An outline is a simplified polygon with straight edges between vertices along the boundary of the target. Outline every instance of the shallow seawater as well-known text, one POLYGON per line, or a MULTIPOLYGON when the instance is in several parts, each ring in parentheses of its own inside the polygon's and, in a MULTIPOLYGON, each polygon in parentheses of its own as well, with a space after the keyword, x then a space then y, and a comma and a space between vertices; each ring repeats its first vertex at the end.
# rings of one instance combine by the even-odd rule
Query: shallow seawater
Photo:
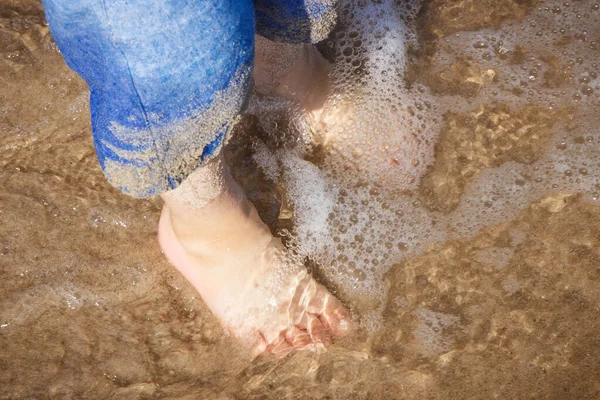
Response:
MULTIPOLYGON (((500 1, 426 1, 416 16, 408 9, 408 54, 380 52, 377 40, 391 40, 395 33, 383 28, 352 29, 356 8, 341 10, 344 23, 320 49, 338 66, 330 107, 362 103, 357 119, 340 128, 344 146, 315 146, 300 150, 285 145, 288 124, 278 112, 246 117, 227 151, 237 177, 269 226, 307 259, 307 265, 353 310, 356 330, 324 353, 297 352, 281 360, 253 358, 222 330, 196 293, 162 256, 155 238, 160 205, 156 200, 140 201, 122 195, 106 182, 96 162, 90 131, 87 87, 63 62, 52 41, 39 2, 32 0, 4 0, 0 5, 0 349, 0 399, 283 399, 464 399, 515 398, 566 399, 600 398, 600 141, 600 2, 587 0, 569 1, 504 0, 500 1), (406 71, 368 69, 389 61, 406 64, 406 71), (394 159, 417 148, 414 159, 394 159), (378 137, 365 142, 364 127, 378 137), (357 43, 360 35, 374 38, 372 43, 357 43)), ((375 19, 380 4, 364 8, 375 19)))

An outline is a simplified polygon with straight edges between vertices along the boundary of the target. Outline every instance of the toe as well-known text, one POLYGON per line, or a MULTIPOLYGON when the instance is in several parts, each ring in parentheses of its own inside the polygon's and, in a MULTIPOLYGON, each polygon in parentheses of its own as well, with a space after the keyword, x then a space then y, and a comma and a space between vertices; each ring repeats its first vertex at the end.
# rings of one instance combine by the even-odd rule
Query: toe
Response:
POLYGON ((332 300, 326 307, 319 317, 325 326, 327 326, 333 336, 345 336, 351 329, 350 317, 345 309, 337 299, 331 297, 332 300))
POLYGON ((321 345, 328 346, 331 342, 331 335, 328 329, 325 328, 317 316, 310 313, 306 313, 298 325, 299 328, 306 331, 310 337, 313 344, 317 345, 321 345))
POLYGON ((259 333, 257 338, 253 346, 252 347, 254 356, 257 356, 263 353, 267 350, 268 346, 268 344, 263 335, 259 333))
POLYGON ((350 329, 350 319, 345 309, 338 299, 333 296, 324 286, 317 284, 313 293, 310 301, 306 308, 308 312, 319 316, 322 323, 330 332, 334 336, 344 336, 350 329))
POLYGON ((307 331, 299 329, 298 327, 291 327, 286 333, 286 338, 288 342, 292 344, 295 349, 302 349, 307 347, 312 344, 312 340, 310 336, 307 331))
POLYGON ((324 346, 328 346, 332 343, 332 338, 330 330, 322 323, 318 316, 313 314, 307 329, 312 339, 315 344, 323 344, 324 346))
POLYGON ((269 351, 275 356, 279 358, 283 358, 292 351, 294 350, 294 346, 287 340, 284 332, 282 332, 277 338, 269 347, 269 351))

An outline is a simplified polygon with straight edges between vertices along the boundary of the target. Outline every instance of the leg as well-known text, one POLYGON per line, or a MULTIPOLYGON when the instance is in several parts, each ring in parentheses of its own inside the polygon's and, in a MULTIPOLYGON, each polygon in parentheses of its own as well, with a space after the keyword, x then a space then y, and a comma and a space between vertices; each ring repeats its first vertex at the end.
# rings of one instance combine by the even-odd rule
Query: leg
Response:
MULTIPOLYGON (((255 41, 256 54, 254 76, 255 88, 258 93, 271 96, 280 96, 296 103, 306 112, 307 121, 316 127, 313 131, 319 131, 318 126, 321 122, 322 109, 330 90, 329 80, 330 64, 311 43, 316 43, 326 38, 336 23, 336 0, 317 0, 308 2, 301 0, 254 0, 257 18, 257 34, 255 41)), ((316 141, 323 142, 322 138, 318 137, 316 141)))
POLYGON ((115 0, 109 3, 91 1, 45 0, 47 14, 53 34, 69 65, 87 80, 91 93, 92 124, 96 147, 103 170, 111 182, 130 194, 140 197, 163 192, 165 203, 159 227, 160 244, 170 261, 195 286, 211 309, 234 334, 262 351, 267 350, 282 354, 292 349, 327 344, 332 334, 343 333, 347 328, 346 316, 340 304, 308 275, 301 263, 286 254, 280 242, 272 237, 219 158, 211 162, 244 105, 253 57, 253 36, 252 5, 245 1, 199 1, 169 0, 159 3, 115 0))
POLYGON ((254 76, 255 89, 259 94, 279 96, 295 102, 307 111, 315 111, 322 108, 329 90, 328 76, 330 65, 312 44, 292 44, 275 42, 257 35, 255 41, 256 54, 254 76))
POLYGON ((214 154, 225 140, 244 106, 250 84, 254 51, 254 9, 250 0, 167 0, 163 1, 121 0, 104 1, 88 0, 44 0, 45 11, 53 35, 68 65, 82 76, 89 85, 92 128, 97 155, 107 180, 134 197, 147 197, 177 187, 183 179, 214 154))

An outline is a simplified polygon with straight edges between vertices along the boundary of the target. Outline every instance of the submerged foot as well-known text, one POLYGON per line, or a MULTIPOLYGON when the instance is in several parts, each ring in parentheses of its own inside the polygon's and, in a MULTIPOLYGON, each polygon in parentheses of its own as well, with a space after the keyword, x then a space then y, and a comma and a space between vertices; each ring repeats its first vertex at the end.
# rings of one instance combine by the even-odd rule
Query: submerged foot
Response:
POLYGON ((281 97, 296 103, 302 113, 302 117, 309 125, 314 143, 328 147, 339 141, 339 131, 337 127, 350 118, 352 111, 352 105, 347 102, 342 102, 331 94, 330 73, 332 66, 312 44, 294 44, 273 42, 257 35, 255 49, 256 57, 254 74, 255 90, 262 95, 281 97))
POLYGON ((219 318, 226 329, 258 353, 269 352, 282 356, 295 349, 313 349, 329 345, 333 337, 345 334, 349 328, 349 319, 341 303, 323 286, 317 283, 307 272, 302 263, 287 252, 279 239, 273 237, 241 190, 230 177, 226 167, 215 165, 221 160, 214 160, 206 169, 214 168, 222 170, 192 175, 183 186, 163 196, 165 203, 159 225, 159 242, 167 258, 195 287, 213 313, 219 318), (199 197, 212 193, 216 197, 209 199, 199 197))

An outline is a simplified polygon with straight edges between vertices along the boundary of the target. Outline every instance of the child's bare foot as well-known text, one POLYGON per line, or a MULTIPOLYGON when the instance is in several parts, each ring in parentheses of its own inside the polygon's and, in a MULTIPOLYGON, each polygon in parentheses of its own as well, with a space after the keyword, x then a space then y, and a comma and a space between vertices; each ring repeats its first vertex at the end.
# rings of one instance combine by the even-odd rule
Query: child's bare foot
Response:
MULTIPOLYGON (((391 189, 414 189, 433 157, 433 149, 424 138, 422 133, 427 127, 422 120, 423 116, 389 107, 390 98, 402 99, 406 103, 413 101, 405 89, 401 74, 389 78, 387 87, 393 87, 394 94, 381 93, 381 86, 376 77, 371 77, 370 82, 354 86, 353 91, 343 91, 344 70, 337 69, 325 59, 313 45, 307 44, 297 45, 272 42, 257 35, 255 50, 256 55, 254 75, 256 90, 259 94, 283 97, 296 103, 302 112, 298 118, 302 119, 301 127, 309 127, 311 143, 321 145, 334 162, 345 164, 351 163, 363 179, 391 189), (337 76, 338 83, 329 81, 337 76)), ((390 36, 399 48, 405 47, 398 32, 390 36)), ((387 58, 372 56, 377 62, 382 63, 387 58)), ((371 49, 377 54, 380 49, 371 49)))
POLYGON ((283 356, 294 349, 315 348, 329 345, 333 336, 343 335, 349 328, 349 317, 339 301, 309 275, 302 264, 287 253, 280 240, 272 236, 239 186, 233 180, 220 156, 193 173, 178 189, 162 195, 165 202, 159 225, 159 242, 167 258, 195 287, 211 310, 222 322, 225 328, 260 353, 266 351, 283 356))
POLYGON ((257 35, 255 39, 255 60, 254 79, 256 91, 263 95, 278 96, 295 102, 303 112, 303 116, 310 125, 314 142, 328 147, 337 141, 339 132, 336 128, 341 122, 349 118, 351 110, 349 106, 330 96, 330 89, 329 74, 332 66, 319 52, 313 44, 299 44, 277 43, 257 35))

